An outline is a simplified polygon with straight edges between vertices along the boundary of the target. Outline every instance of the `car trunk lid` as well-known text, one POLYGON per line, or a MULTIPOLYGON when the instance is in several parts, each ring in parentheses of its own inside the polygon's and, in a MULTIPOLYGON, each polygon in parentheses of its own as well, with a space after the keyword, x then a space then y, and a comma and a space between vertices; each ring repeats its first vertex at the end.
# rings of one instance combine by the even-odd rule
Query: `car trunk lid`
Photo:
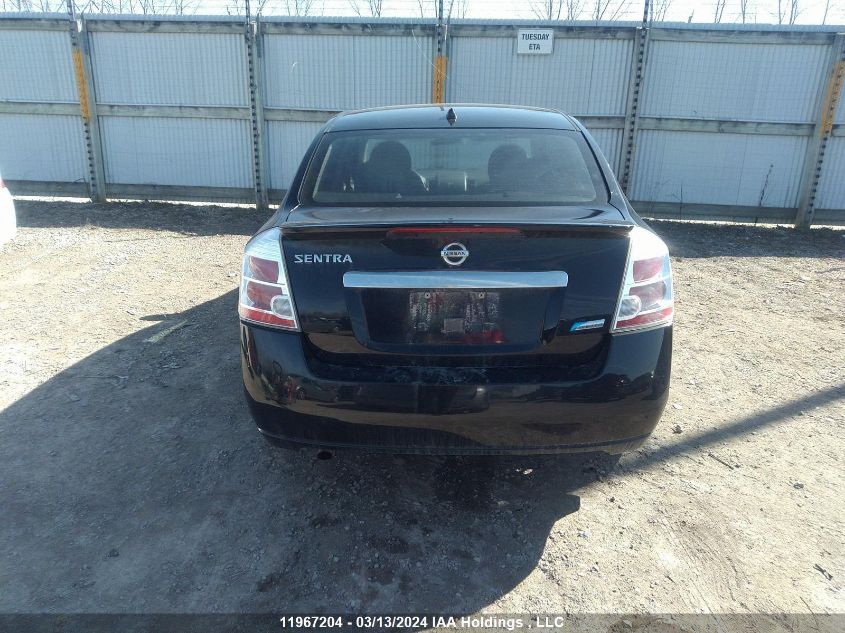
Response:
POLYGON ((311 350, 337 361, 371 362, 381 364, 494 364, 507 357, 507 363, 579 362, 598 353, 612 317, 625 267, 631 223, 612 207, 584 208, 578 207, 484 208, 458 209, 374 208, 351 211, 322 208, 296 209, 283 226, 283 249, 301 326, 311 350))

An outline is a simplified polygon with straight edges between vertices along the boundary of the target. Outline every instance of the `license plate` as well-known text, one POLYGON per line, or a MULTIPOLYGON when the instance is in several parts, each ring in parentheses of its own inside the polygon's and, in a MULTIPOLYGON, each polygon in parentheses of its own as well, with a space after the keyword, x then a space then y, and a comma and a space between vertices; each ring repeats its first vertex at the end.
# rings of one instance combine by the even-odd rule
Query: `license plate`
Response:
POLYGON ((414 291, 409 294, 409 320, 414 332, 421 335, 433 335, 437 338, 469 343, 474 342, 482 343, 501 342, 499 321, 500 309, 500 293, 487 291, 414 291))

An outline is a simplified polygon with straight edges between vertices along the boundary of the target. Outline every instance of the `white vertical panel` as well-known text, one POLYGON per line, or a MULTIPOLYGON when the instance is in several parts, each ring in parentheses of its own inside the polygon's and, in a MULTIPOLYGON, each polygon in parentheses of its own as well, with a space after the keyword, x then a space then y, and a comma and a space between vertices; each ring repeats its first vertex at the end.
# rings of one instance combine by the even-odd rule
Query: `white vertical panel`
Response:
POLYGON ((93 32, 89 35, 92 42, 94 75, 98 102, 117 104, 211 105, 232 106, 246 105, 249 101, 245 42, 243 35, 235 34, 178 32, 174 33, 93 32))
POLYGON ((823 167, 816 198, 815 207, 819 209, 834 209, 843 210, 843 220, 845 220, 845 137, 833 137, 828 142, 823 163, 823 167))
POLYGON ((640 131, 631 194, 632 199, 643 201, 777 207, 796 207, 802 166, 808 140, 800 137, 653 131, 640 131))
POLYGON ((618 176, 619 164, 623 131, 622 129, 598 129, 589 131, 598 144, 613 169, 615 174, 618 176))
POLYGON ((270 188, 277 189, 288 189, 293 178, 307 149, 322 125, 318 123, 278 121, 268 121, 267 126, 268 167, 270 188))
POLYGON ((642 95, 642 115, 647 116, 709 118, 795 122, 814 122, 816 117, 816 101, 829 56, 830 47, 825 45, 765 44, 745 44, 663 41, 650 42, 642 95))
POLYGON ((216 119, 132 117, 104 117, 101 121, 106 179, 108 183, 226 187, 251 187, 253 183, 252 174, 252 151, 249 121, 216 119))
POLYGON ((66 182, 87 182, 87 168, 81 121, 79 117, 52 115, 0 114, 0 168, 5 179, 66 182))
POLYGON ((432 48, 430 34, 420 32, 416 37, 360 34, 355 36, 299 35, 264 34, 265 82, 264 100, 267 106, 278 107, 342 110, 411 103, 424 103, 430 101, 432 48))
POLYGON ((560 109, 575 115, 624 115, 633 43, 633 39, 588 39, 559 37, 555 39, 553 55, 516 55, 516 35, 508 37, 481 37, 461 36, 452 38, 447 82, 447 99, 452 102, 520 104, 560 109))
POLYGON ((70 38, 68 31, 0 30, 0 99, 27 101, 70 102, 78 101, 71 51, 70 38))
MULTIPOLYGON (((67 182, 85 182, 87 173, 82 124, 77 116, 57 115, 0 114, 0 165, 7 180, 23 180, 67 182)), ((0 30, 0 100, 47 102, 78 102, 69 35, 66 31, 46 30, 0 30)))

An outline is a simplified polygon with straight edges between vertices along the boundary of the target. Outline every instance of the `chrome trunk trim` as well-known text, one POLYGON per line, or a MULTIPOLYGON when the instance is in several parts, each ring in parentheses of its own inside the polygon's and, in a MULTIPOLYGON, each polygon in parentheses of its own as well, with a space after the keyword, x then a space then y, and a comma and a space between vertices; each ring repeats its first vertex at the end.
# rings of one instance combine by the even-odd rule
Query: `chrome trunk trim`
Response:
POLYGON ((365 272, 354 271, 346 272, 343 277, 343 283, 345 288, 394 289, 482 289, 557 288, 566 287, 568 283, 567 272, 559 271, 527 272, 511 272, 456 270, 435 270, 431 271, 365 272))

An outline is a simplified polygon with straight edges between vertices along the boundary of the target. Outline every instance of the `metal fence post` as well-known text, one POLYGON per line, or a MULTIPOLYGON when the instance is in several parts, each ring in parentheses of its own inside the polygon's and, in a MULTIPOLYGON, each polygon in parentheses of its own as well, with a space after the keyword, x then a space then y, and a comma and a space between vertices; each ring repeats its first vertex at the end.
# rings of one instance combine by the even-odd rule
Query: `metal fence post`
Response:
POLYGON ((259 200, 259 207, 264 208, 268 207, 270 184, 268 175, 269 171, 267 161, 268 157, 264 109, 263 84, 265 75, 264 68, 264 44, 261 23, 257 17, 255 26, 254 43, 254 49, 255 59, 254 66, 256 70, 255 85, 255 115, 257 138, 258 174, 261 184, 259 200))
POLYGON ((845 74, 845 33, 840 33, 834 38, 830 61, 820 90, 819 109, 813 135, 808 144, 799 192, 798 205, 795 221, 795 228, 807 228, 812 224, 818 187, 822 172, 825 153, 833 128, 835 116, 845 74))
POLYGON ((264 110, 262 90, 263 74, 263 46, 262 42, 260 20, 257 15, 254 24, 250 19, 249 4, 247 0, 246 8, 245 38, 247 50, 249 92, 252 134, 254 179, 256 207, 260 209, 268 209, 269 201, 267 177, 264 110))
POLYGON ((647 58, 649 34, 648 12, 650 3, 646 0, 645 4, 642 25, 636 28, 635 39, 635 49, 633 55, 628 87, 628 96, 626 106, 621 159, 621 171, 620 184, 625 194, 629 196, 629 189, 633 174, 637 135, 638 131, 639 105, 647 58))
POLYGON ((81 19, 82 29, 78 28, 73 8, 72 0, 68 0, 69 26, 75 75, 80 105, 80 112, 85 140, 89 177, 89 194, 92 200, 102 203, 106 198, 106 193, 102 146, 98 119, 89 40, 84 18, 81 19))
POLYGON ((444 7, 443 0, 439 0, 438 5, 438 9, 437 22, 435 30, 436 46, 436 54, 434 62, 432 80, 432 103, 444 103, 445 99, 445 87, 446 69, 447 61, 445 49, 445 30, 443 22, 443 16, 444 7))

